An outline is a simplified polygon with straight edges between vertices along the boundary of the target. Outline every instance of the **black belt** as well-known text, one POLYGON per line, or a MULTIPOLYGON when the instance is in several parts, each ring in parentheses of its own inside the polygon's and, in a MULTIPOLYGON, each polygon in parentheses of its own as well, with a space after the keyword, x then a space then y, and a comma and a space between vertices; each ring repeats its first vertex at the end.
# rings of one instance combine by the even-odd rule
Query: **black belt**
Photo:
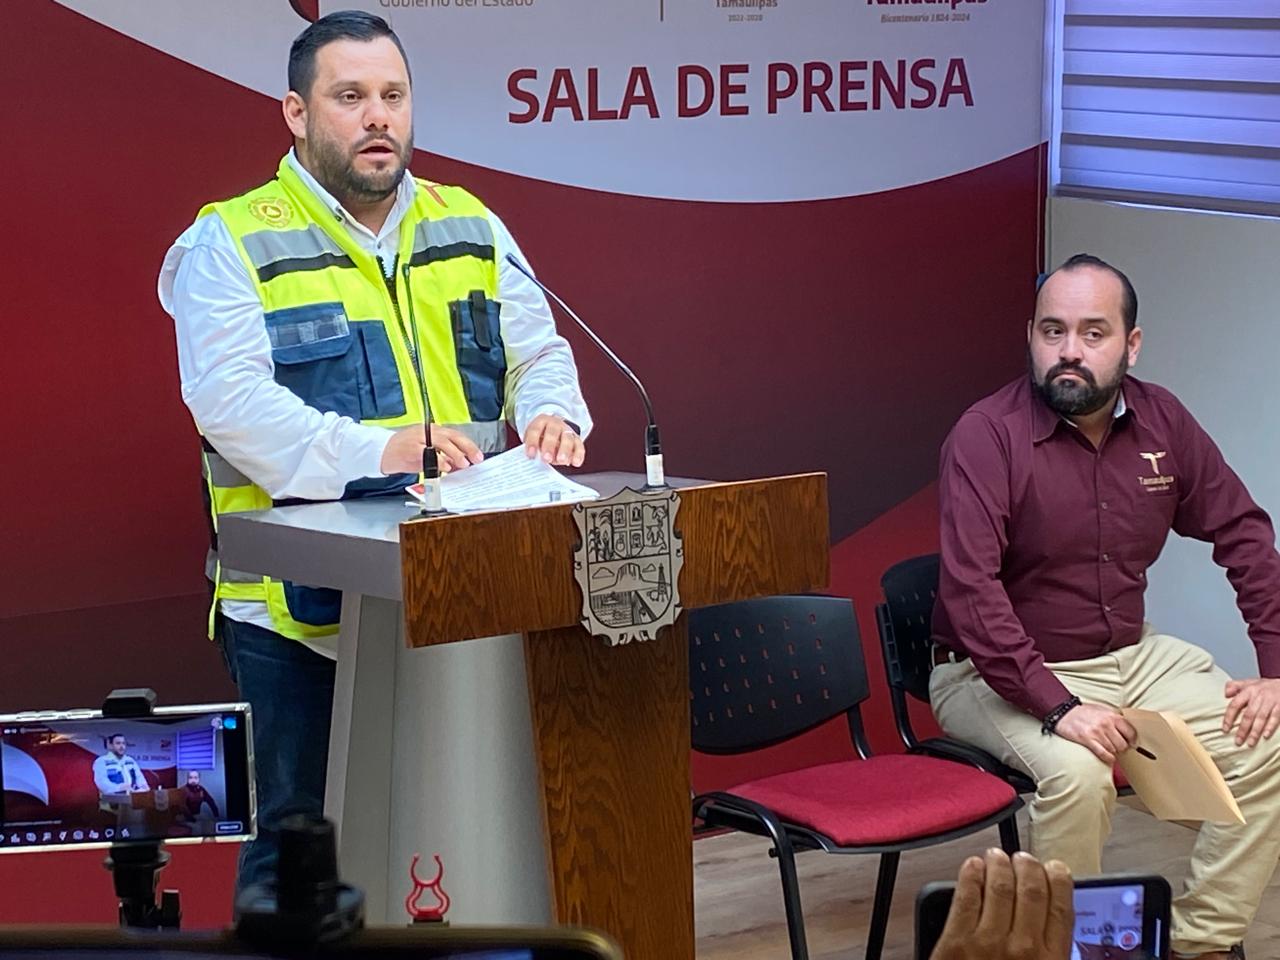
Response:
POLYGON ((932 661, 934 666, 940 666, 947 663, 958 663, 968 659, 970 655, 935 643, 932 647, 932 661))

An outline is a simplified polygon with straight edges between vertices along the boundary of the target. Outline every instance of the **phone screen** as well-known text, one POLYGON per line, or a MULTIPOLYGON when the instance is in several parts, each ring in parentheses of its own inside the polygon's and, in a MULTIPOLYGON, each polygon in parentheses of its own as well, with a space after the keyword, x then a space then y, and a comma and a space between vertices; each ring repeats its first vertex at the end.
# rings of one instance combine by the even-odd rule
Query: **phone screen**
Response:
POLYGON ((21 714, 0 719, 0 853, 54 847, 78 847, 153 840, 170 842, 249 839, 254 835, 254 803, 248 706, 242 703, 210 707, 160 708, 145 718, 111 719, 86 711, 85 715, 21 714))
POLYGON ((1151 950, 1143 945, 1144 917, 1144 888, 1140 885, 1121 885, 1105 887, 1077 887, 1074 893, 1075 923, 1072 960, 1120 960, 1124 958, 1150 958, 1151 950))

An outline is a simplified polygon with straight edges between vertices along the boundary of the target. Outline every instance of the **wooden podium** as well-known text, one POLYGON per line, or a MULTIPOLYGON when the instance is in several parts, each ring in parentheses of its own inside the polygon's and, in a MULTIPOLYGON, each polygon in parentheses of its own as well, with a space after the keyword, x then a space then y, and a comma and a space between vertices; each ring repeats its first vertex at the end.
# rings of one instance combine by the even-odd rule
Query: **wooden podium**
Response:
MULTIPOLYGON (((556 922, 601 928, 620 942, 628 960, 694 960, 694 948, 689 771, 690 737, 688 657, 685 615, 651 642, 609 647, 580 628, 581 594, 572 569, 576 530, 568 505, 407 521, 399 529, 406 644, 412 649, 522 633, 552 917, 556 922)), ((675 526, 682 536, 685 560, 679 588, 685 610, 741 599, 824 588, 828 579, 828 512, 825 474, 809 474, 782 478, 684 487, 675 526)))

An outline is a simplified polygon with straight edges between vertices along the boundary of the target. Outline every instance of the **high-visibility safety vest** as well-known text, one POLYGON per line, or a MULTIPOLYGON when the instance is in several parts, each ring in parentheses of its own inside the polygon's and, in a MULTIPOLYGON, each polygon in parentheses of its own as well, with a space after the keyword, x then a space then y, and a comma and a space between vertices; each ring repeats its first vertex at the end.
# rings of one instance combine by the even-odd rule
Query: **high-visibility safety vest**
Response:
MULTIPOLYGON (((413 203, 400 226, 396 265, 388 279, 378 258, 361 248, 285 160, 272 181, 233 199, 206 205, 198 215, 218 214, 229 229, 262 302, 276 380, 321 413, 331 411, 365 424, 396 428, 425 420, 417 368, 426 381, 433 420, 465 431, 485 453, 501 452, 507 442, 504 418, 506 360, 500 325, 494 236, 485 206, 463 189, 418 180, 413 203)), ((313 639, 335 633, 340 612, 340 593, 227 569, 217 558, 218 518, 224 514, 272 507, 272 497, 230 463, 206 440, 203 445, 203 469, 214 536, 206 570, 214 584, 214 610, 219 600, 265 601, 276 632, 293 639, 313 639)), ((418 478, 413 473, 357 480, 347 485, 343 499, 400 491, 418 478)))

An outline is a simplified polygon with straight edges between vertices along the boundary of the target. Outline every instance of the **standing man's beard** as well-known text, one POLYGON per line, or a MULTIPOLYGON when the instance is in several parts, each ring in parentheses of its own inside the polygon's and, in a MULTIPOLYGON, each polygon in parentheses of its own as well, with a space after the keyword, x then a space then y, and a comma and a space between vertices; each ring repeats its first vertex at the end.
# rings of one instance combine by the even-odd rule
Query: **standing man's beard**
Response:
POLYGON ((1100 386, 1092 372, 1079 364, 1058 363, 1049 369, 1042 380, 1037 380, 1028 349, 1028 363, 1032 388, 1051 409, 1062 416, 1084 416, 1095 412, 1111 402, 1120 389, 1129 366, 1127 350, 1123 354, 1113 377, 1100 386), (1064 372, 1071 372, 1083 379, 1084 383, 1067 380, 1058 381, 1054 378, 1064 372))
POLYGON ((310 171, 319 183, 345 206, 349 204, 370 204, 383 200, 395 192, 404 176, 413 152, 413 135, 411 130, 407 143, 401 144, 389 134, 370 134, 349 149, 334 141, 317 134, 308 126, 307 151, 310 171), (398 163, 382 171, 365 174, 357 173, 353 165, 354 157, 366 146, 373 141, 386 141, 397 155, 398 163))

